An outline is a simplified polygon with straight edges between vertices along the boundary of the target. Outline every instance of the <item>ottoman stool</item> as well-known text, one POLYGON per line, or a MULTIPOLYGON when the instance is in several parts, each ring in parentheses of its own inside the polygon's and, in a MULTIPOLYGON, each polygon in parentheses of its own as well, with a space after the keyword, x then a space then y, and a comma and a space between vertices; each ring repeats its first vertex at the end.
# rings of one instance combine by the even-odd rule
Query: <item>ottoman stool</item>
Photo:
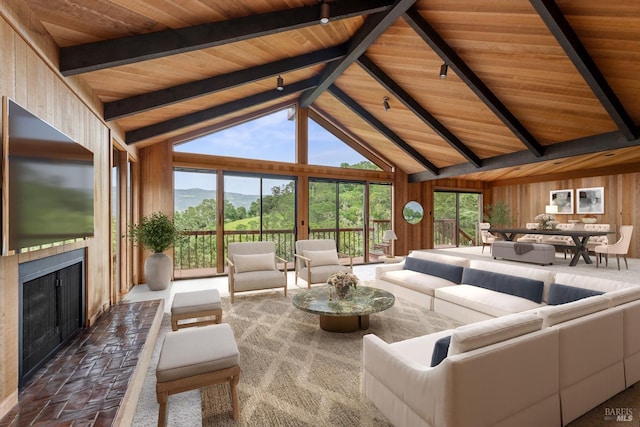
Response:
POLYGON ((159 407, 158 426, 166 426, 168 396, 174 394, 205 387, 210 385, 229 382, 233 419, 239 419, 239 409, 237 387, 240 373, 238 348, 231 327, 227 323, 169 332, 166 336, 162 345, 156 372, 156 391, 159 407))
POLYGON ((215 289, 176 293, 173 300, 171 308, 171 318, 172 330, 175 331, 184 327, 210 325, 216 323, 220 323, 222 315, 222 306, 219 291, 215 289), (181 320, 194 319, 197 318, 207 318, 202 320, 193 322, 177 323, 181 320))

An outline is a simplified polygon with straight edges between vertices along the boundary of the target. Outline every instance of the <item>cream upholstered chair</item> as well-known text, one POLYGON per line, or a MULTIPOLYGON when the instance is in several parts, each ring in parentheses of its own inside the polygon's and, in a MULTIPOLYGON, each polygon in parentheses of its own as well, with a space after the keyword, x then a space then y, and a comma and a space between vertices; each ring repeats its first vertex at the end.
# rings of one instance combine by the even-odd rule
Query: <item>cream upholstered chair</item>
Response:
MULTIPOLYGON (((517 239, 516 238, 517 242, 522 242, 541 243, 543 236, 544 235, 536 234, 532 234, 528 233, 517 239)), ((525 228, 529 230, 533 230, 537 229, 539 223, 535 222, 531 222, 533 223, 526 223, 525 228)))
POLYGON ((338 253, 335 240, 331 239, 311 239, 309 240, 298 240, 295 245, 296 249, 295 258, 295 282, 297 286, 298 278, 299 277, 306 281, 310 289, 312 283, 325 283, 332 274, 340 271, 353 272, 353 257, 338 253), (348 265, 343 264, 344 260, 348 258, 348 265))
POLYGON ((275 255, 275 243, 271 241, 261 242, 241 242, 229 243, 227 261, 229 269, 228 274, 229 293, 231 302, 234 302, 234 293, 240 292, 284 287, 284 295, 287 296, 287 275, 286 260, 275 255), (277 262, 282 262, 284 266, 283 272, 277 269, 277 262))
POLYGON ((625 225, 620 227, 620 238, 616 243, 609 245, 601 245, 594 248, 596 255, 596 267, 599 267, 599 259, 601 254, 605 256, 605 266, 608 266, 608 254, 616 254, 618 270, 620 270, 619 256, 622 255, 627 269, 628 269, 628 264, 626 259, 626 255, 628 252, 629 247, 633 230, 633 225, 625 225))
POLYGON ((491 227, 491 224, 487 222, 479 223, 479 227, 482 244, 482 254, 484 251, 485 246, 489 246, 491 252, 491 246, 493 242, 498 239, 493 234, 488 231, 491 227))

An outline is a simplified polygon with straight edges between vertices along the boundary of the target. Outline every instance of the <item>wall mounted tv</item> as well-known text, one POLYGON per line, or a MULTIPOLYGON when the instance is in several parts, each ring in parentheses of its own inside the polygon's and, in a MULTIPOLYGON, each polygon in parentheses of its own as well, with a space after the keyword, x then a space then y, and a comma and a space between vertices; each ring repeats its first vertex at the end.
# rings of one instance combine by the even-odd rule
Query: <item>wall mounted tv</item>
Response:
MULTIPOLYGON (((89 237, 94 235, 94 172, 93 153, 9 99, 5 104, 8 110, 6 131, 7 139, 4 146, 8 151, 8 217, 3 219, 8 222, 8 251, 19 251, 24 248, 73 239, 89 237)), ((5 192, 7 187, 3 185, 5 192)))

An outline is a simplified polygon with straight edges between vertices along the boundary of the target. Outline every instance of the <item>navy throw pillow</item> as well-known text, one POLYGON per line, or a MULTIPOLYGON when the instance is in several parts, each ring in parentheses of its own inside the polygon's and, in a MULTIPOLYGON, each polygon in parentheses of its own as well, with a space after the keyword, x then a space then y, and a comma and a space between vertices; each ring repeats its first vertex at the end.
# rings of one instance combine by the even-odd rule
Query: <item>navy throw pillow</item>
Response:
POLYGON ((572 286, 555 283, 551 283, 549 290, 548 303, 550 305, 557 305, 575 301, 592 296, 604 294, 604 292, 572 286))
POLYGON ((439 364, 447 357, 449 346, 450 346, 451 336, 447 336, 437 340, 434 346, 431 362, 431 367, 437 366, 439 364))
POLYGON ((544 284, 543 281, 505 274, 470 268, 465 267, 463 272, 462 283, 476 286, 528 299, 537 303, 541 303, 544 284))
POLYGON ((413 257, 407 257, 405 260, 404 269, 406 269, 427 274, 451 281, 460 285, 462 277, 463 271, 463 266, 451 265, 444 263, 421 259, 413 257))

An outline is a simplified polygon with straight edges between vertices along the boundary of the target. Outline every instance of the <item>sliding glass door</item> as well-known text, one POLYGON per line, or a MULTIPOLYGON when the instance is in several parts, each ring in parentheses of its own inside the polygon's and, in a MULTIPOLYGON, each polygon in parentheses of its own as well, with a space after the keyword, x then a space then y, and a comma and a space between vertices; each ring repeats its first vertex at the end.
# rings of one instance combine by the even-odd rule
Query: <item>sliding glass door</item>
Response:
POLYGON ((293 261, 293 255, 295 239, 295 218, 296 182, 294 178, 271 176, 253 176, 225 173, 224 180, 224 222, 225 254, 228 243, 233 242, 256 241, 275 241, 277 255, 289 261, 293 261))
POLYGON ((366 240, 366 233, 365 184, 361 182, 322 180, 315 180, 311 179, 309 183, 309 239, 335 239, 340 252, 359 258, 359 262, 364 260, 366 240))
POLYGON ((451 192, 443 191, 435 191, 434 196, 434 248, 447 247, 472 246, 476 244, 475 232, 476 224, 480 221, 481 207, 480 205, 481 201, 480 193, 451 192))

